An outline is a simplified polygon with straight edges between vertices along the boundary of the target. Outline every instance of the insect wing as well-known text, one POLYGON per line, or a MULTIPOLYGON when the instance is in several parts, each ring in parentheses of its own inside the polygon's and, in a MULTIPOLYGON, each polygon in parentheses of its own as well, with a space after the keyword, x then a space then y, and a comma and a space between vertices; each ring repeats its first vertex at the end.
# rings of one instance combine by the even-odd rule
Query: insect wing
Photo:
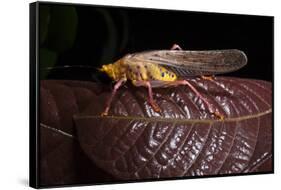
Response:
POLYGON ((160 65, 172 71, 179 76, 185 77, 192 76, 205 75, 209 75, 225 73, 234 71, 239 69, 244 66, 247 62, 247 58, 244 52, 239 50, 233 49, 223 50, 199 51, 193 51, 171 50, 158 50, 148 51, 132 54, 132 58, 138 61, 156 64, 160 65))

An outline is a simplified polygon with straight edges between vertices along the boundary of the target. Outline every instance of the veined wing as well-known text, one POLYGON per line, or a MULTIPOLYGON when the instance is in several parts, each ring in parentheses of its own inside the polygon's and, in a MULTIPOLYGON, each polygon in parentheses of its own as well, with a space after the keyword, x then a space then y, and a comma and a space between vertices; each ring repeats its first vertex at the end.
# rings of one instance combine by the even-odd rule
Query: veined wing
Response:
POLYGON ((131 54, 128 58, 137 61, 157 64, 162 66, 172 71, 179 76, 185 77, 186 76, 211 75, 216 74, 220 74, 230 72, 237 70, 246 65, 247 61, 247 58, 244 52, 236 49, 231 49, 227 50, 221 50, 199 51, 194 51, 172 50, 158 50, 148 51, 131 54))

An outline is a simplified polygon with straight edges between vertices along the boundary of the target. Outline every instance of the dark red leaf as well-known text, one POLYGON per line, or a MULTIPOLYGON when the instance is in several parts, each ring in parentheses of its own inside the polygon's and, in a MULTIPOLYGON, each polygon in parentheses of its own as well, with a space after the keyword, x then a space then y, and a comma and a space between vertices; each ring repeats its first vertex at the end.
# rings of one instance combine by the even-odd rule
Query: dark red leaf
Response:
POLYGON ((85 155, 80 146, 77 138, 73 120, 73 114, 77 114, 91 102, 94 96, 100 92, 100 88, 95 84, 87 82, 67 81, 41 81, 40 96, 40 161, 39 159, 40 167, 40 185, 44 186, 55 185, 75 184, 80 183, 97 183, 111 181, 115 178, 100 169, 85 155))
POLYGON ((217 109, 225 115, 225 119, 221 122, 212 116, 205 105, 188 87, 184 86, 173 88, 154 89, 154 97, 162 109, 161 113, 155 113, 147 101, 147 90, 143 88, 129 87, 120 89, 113 103, 108 117, 99 117, 104 108, 106 98, 111 92, 106 92, 92 98, 91 103, 83 112, 74 116, 80 144, 85 152, 94 163, 105 171, 120 179, 138 179, 208 175, 229 174, 259 172, 272 172, 272 96, 271 83, 263 81, 246 79, 219 77, 214 81, 194 79, 189 80, 217 109))

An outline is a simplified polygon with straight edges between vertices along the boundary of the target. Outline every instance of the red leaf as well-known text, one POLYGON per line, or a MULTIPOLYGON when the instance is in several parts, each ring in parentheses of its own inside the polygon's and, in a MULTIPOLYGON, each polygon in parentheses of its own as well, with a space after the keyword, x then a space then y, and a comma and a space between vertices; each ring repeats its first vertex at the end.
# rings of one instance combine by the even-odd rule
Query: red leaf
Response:
POLYGON ((155 113, 147 101, 147 89, 132 87, 119 89, 118 94, 113 103, 109 117, 99 117, 104 108, 106 97, 111 93, 109 92, 93 97, 89 106, 81 113, 74 116, 80 143, 84 151, 94 163, 105 171, 120 179, 138 179, 189 176, 245 173, 258 172, 272 172, 272 96, 271 83, 263 81, 234 78, 217 77, 214 82, 200 79, 191 79, 190 82, 221 112, 226 116, 225 120, 219 121, 211 115, 205 105, 188 87, 184 86, 173 88, 154 89, 155 99, 162 109, 161 113, 155 113))
POLYGON ((61 185, 83 183, 97 183, 111 181, 115 178, 100 169, 85 155, 81 148, 77 139, 73 121, 73 115, 78 113, 88 105, 95 95, 99 93, 100 89, 97 85, 89 82, 67 81, 41 81, 40 98, 40 161, 40 186, 61 185))

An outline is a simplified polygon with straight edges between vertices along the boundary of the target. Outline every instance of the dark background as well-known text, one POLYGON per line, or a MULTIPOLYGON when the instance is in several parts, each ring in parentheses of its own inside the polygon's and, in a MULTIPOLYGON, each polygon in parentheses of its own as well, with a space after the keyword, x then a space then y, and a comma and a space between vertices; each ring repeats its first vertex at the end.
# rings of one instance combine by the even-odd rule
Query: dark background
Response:
POLYGON ((112 63, 126 54, 145 50, 160 49, 168 49, 175 43, 179 44, 185 50, 238 49, 243 50, 248 57, 248 64, 240 70, 233 73, 229 73, 224 75, 260 79, 272 81, 273 77, 273 17, 265 16, 257 16, 194 12, 184 11, 171 11, 163 10, 110 7, 58 4, 40 4, 40 53, 41 79, 51 78, 62 79, 97 80, 106 80, 105 76, 94 69, 104 64, 112 63), (81 65, 90 66, 94 68, 70 68, 60 67, 66 65, 81 65))
MULTIPOLYGON (((248 57, 248 64, 238 71, 223 75, 272 81, 273 77, 273 17, 206 13, 144 9, 92 6, 49 3, 39 3, 39 51, 40 79, 68 79, 110 82, 106 75, 97 71, 101 65, 111 63, 129 53, 155 49, 169 49, 175 43, 179 44, 183 49, 192 50, 239 49, 244 51, 248 57)), ((56 146, 59 150, 57 155, 52 154, 40 155, 40 165, 39 176, 41 185, 49 185, 110 182, 117 182, 114 178, 96 167, 82 151, 77 141, 68 141, 71 148, 66 148, 62 146, 56 146), (58 163, 61 167, 56 167, 58 163), (70 156, 66 156, 70 152, 70 156)), ((40 140, 46 140, 41 142, 40 151, 50 148, 57 142, 54 135, 41 130, 40 140)), ((71 112, 68 106, 73 104, 67 98, 59 100, 67 105, 62 112, 57 111, 53 113, 67 114, 71 112)), ((68 94, 66 90, 62 88, 62 94, 68 94)), ((61 84, 59 87, 49 89, 61 89, 61 84)), ((61 116, 62 120, 68 117, 61 116)), ((40 102, 42 108, 44 104, 40 102)), ((40 119, 44 118, 40 114, 40 119)), ((48 113, 43 111, 40 113, 48 113)))

